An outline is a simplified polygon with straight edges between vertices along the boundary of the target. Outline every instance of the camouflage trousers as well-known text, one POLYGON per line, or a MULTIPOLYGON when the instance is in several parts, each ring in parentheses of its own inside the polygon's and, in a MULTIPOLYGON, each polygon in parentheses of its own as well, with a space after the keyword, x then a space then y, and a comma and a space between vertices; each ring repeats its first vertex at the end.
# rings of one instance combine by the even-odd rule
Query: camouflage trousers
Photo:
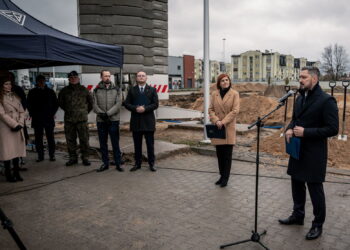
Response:
POLYGON ((77 135, 79 138, 79 142, 81 157, 83 159, 88 159, 89 155, 89 134, 87 122, 65 122, 64 125, 65 134, 69 157, 72 160, 77 160, 78 158, 77 149, 78 151, 77 139, 77 135))

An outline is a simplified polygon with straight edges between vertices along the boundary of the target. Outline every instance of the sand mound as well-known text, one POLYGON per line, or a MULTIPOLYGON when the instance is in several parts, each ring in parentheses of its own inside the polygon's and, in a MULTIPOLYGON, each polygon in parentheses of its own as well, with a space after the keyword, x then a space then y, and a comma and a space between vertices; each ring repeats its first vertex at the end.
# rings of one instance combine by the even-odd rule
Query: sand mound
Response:
POLYGON ((241 93, 248 92, 264 92, 266 90, 267 86, 266 84, 257 83, 253 83, 247 82, 249 83, 234 84, 233 83, 232 88, 241 93))
MULTIPOLYGON (((260 96, 255 94, 248 97, 244 97, 240 99, 240 112, 237 118, 239 123, 249 124, 255 121, 259 115, 260 118, 265 115, 277 107, 278 103, 276 98, 260 96)), ((264 125, 275 125, 284 123, 284 117, 285 107, 282 107, 270 116, 264 120, 264 125)), ((292 104, 291 99, 288 103, 287 121, 289 121, 292 115, 292 104)))
MULTIPOLYGON (((336 136, 328 140, 328 166, 336 168, 346 169, 350 169, 350 118, 350 112, 346 112, 346 117, 344 130, 344 134, 348 136, 348 140, 344 141, 338 140, 336 136)), ((280 137, 280 135, 283 131, 283 129, 277 130, 276 133, 270 136, 263 138, 261 142, 261 151, 269 153, 276 156, 285 157, 289 157, 285 152, 285 144, 284 137, 280 137)), ((343 133, 342 132, 342 114, 343 110, 341 107, 339 110, 339 134, 343 133)), ((255 151, 256 146, 253 144, 253 148, 255 151)))

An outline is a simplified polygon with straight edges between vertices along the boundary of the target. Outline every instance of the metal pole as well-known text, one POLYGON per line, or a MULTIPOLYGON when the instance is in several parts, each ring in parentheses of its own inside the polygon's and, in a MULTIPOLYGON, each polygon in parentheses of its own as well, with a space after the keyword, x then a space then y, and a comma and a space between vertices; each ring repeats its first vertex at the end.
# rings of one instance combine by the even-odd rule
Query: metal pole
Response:
POLYGON ((223 56, 222 60, 224 60, 221 62, 225 63, 226 60, 225 59, 226 54, 225 53, 225 40, 227 39, 223 38, 222 41, 223 39, 223 56))
MULTIPOLYGON (((209 0, 204 0, 204 47, 203 45, 204 53, 204 124, 208 124, 209 122, 209 116, 208 112, 209 104, 209 0)), ((209 140, 206 135, 205 126, 204 129, 204 140, 209 140)))
POLYGON ((52 69, 53 77, 53 87, 54 89, 56 85, 55 80, 56 76, 55 72, 55 68, 53 65, 52 69))

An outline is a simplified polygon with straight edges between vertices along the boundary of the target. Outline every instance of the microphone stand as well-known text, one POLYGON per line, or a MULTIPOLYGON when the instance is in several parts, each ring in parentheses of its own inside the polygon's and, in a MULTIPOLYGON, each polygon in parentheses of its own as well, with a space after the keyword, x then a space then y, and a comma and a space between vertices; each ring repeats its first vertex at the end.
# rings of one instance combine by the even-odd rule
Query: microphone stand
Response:
POLYGON ((251 241, 257 243, 263 247, 264 249, 269 250, 269 248, 264 245, 264 244, 260 242, 260 237, 266 234, 267 232, 265 229, 262 233, 258 233, 257 227, 258 213, 258 192, 259 170, 259 156, 260 134, 260 128, 264 126, 263 125, 262 121, 280 108, 285 105, 285 101, 281 102, 280 102, 276 108, 267 114, 262 117, 263 118, 258 117, 256 121, 247 127, 250 129, 254 127, 255 126, 257 126, 257 144, 256 165, 256 173, 255 194, 255 218, 254 229, 252 232, 251 238, 249 239, 244 240, 231 243, 219 246, 221 250, 222 249, 229 246, 236 245, 243 243, 249 242, 251 241))
POLYGON ((9 232, 11 236, 19 248, 21 250, 26 250, 26 248, 19 237, 16 232, 13 228, 13 223, 8 219, 0 207, 0 218, 1 224, 6 231, 6 228, 9 232))

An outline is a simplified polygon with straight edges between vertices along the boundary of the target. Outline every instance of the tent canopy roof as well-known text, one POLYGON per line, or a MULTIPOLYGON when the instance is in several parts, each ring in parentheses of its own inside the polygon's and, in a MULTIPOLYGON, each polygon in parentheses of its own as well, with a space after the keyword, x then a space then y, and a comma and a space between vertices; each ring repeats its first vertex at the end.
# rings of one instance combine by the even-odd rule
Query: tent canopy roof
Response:
POLYGON ((0 68, 5 69, 14 69, 40 67, 67 65, 90 65, 116 67, 122 67, 123 63, 123 47, 119 46, 99 43, 87 40, 70 35, 55 29, 39 21, 22 10, 9 0, 0 0, 0 68))

